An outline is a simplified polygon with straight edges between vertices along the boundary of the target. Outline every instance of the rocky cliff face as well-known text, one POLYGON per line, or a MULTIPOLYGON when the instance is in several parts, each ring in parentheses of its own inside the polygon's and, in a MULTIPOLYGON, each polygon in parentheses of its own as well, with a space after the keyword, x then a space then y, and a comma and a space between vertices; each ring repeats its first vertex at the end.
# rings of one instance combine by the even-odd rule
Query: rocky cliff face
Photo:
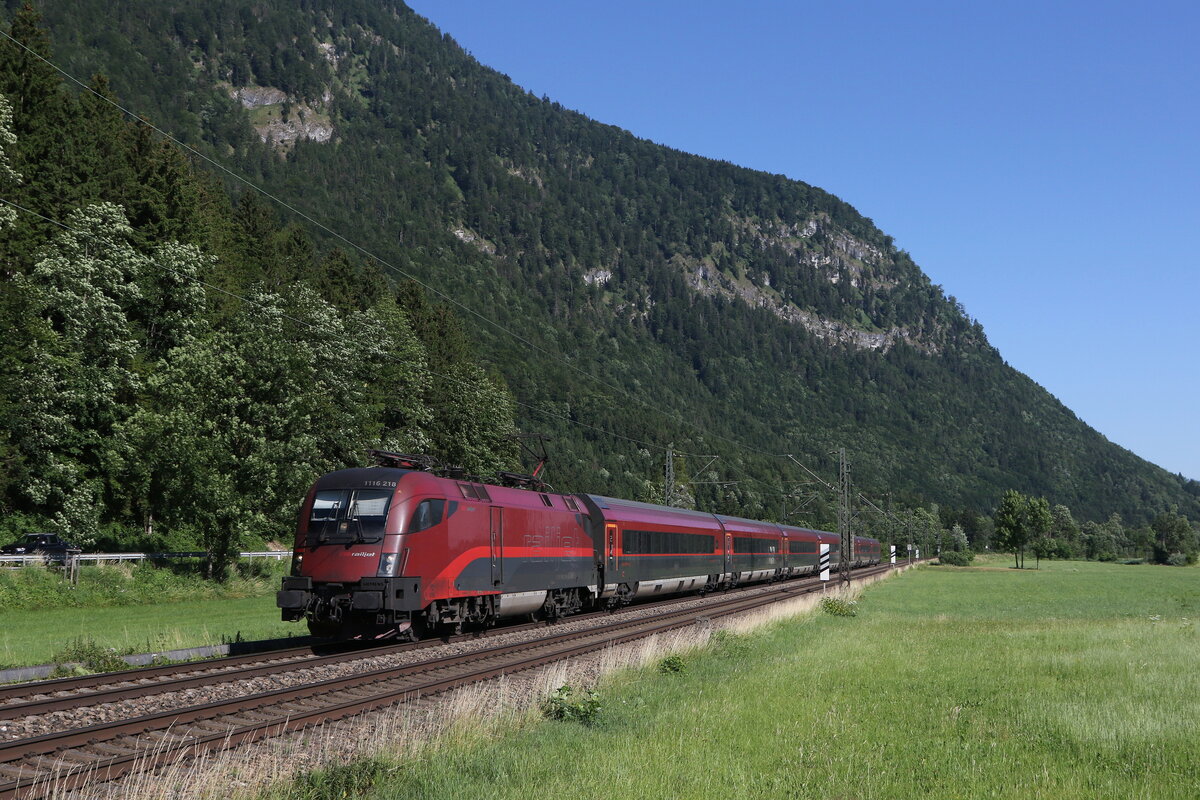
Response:
MULTIPOLYGON (((251 112, 251 123, 262 141, 277 149, 285 151, 294 146, 297 141, 309 140, 321 143, 329 142, 334 137, 334 126, 328 114, 273 87, 245 86, 229 88, 229 96, 251 112)), ((328 105, 331 96, 327 91, 323 105, 328 105)))
MULTIPOLYGON (((817 214, 798 224, 777 223, 766 224, 743 218, 735 218, 731 220, 737 230, 755 241, 760 248, 775 247, 787 253, 792 259, 794 269, 811 272, 834 285, 848 276, 849 284, 859 289, 869 284, 876 289, 893 288, 897 282, 894 276, 885 277, 885 253, 873 244, 861 240, 840 229, 825 214, 817 214), (826 232, 829 247, 822 249, 812 247, 811 238, 819 232, 826 232)), ((694 259, 684 265, 690 287, 702 295, 721 295, 731 299, 739 299, 753 307, 766 309, 785 322, 801 326, 822 340, 848 345, 859 349, 886 352, 898 342, 902 341, 928 353, 937 353, 936 342, 924 340, 904 326, 890 326, 883 330, 871 330, 839 320, 829 319, 800 307, 773 290, 769 273, 748 272, 739 276, 717 269, 711 261, 694 259)))
POLYGON ((938 348, 933 342, 924 341, 904 327, 893 326, 885 331, 875 332, 858 329, 844 322, 824 318, 814 313, 803 310, 754 282, 737 280, 702 262, 696 262, 688 271, 688 284, 696 291, 705 296, 722 295, 730 299, 737 298, 755 308, 766 309, 780 319, 802 327, 820 339, 847 345, 860 349, 885 353, 900 340, 928 353, 936 353, 938 348))

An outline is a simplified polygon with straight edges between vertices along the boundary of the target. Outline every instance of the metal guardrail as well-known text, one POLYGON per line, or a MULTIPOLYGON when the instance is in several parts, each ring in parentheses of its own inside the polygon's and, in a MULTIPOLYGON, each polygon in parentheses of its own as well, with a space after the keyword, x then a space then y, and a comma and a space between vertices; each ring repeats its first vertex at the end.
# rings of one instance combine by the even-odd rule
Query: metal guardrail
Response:
MULTIPOLYGON (((152 560, 165 560, 187 558, 204 558, 207 554, 203 552, 174 552, 170 553, 82 553, 72 557, 77 563, 92 562, 110 562, 152 560)), ((14 555, 0 554, 0 563, 19 564, 54 562, 60 563, 64 560, 58 556, 32 555, 14 555)), ((238 558, 267 558, 282 559, 291 557, 292 551, 281 551, 242 552, 238 554, 238 558)))

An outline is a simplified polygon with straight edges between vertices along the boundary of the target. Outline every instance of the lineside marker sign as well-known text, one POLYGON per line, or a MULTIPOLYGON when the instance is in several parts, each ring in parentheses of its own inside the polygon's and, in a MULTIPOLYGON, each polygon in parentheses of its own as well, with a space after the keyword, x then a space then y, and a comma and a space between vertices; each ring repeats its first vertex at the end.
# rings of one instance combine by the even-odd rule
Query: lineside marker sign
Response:
POLYGON ((827 542, 820 544, 819 568, 820 570, 820 580, 824 581, 828 581, 830 577, 830 546, 827 542))

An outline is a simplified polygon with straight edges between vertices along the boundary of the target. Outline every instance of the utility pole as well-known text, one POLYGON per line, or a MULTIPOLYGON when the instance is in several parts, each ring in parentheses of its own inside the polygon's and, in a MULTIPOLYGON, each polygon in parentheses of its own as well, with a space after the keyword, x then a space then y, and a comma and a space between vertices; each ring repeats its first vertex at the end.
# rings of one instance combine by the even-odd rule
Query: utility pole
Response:
POLYGON ((839 448, 839 489, 838 524, 841 543, 839 565, 839 575, 842 582, 848 584, 852 581, 850 575, 853 556, 853 546, 851 498, 850 469, 845 448, 839 448))
POLYGON ((674 498, 675 476, 673 457, 673 442, 668 445, 666 456, 664 496, 664 505, 669 506, 673 505, 674 498))
POLYGON ((911 566, 914 558, 914 542, 913 537, 911 516, 910 514, 905 523, 905 530, 908 552, 908 559, 911 566))

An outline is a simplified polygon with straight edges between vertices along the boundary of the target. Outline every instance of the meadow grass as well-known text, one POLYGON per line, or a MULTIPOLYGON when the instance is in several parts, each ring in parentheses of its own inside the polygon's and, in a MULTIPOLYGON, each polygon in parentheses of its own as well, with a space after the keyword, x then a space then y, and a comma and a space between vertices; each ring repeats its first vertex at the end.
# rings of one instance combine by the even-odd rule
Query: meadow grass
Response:
POLYGON ((0 667, 8 667, 52 663, 55 655, 78 641, 90 642, 101 647, 114 649, 121 654, 159 651, 217 644, 227 641, 264 639, 308 634, 303 625, 281 622, 273 595, 244 598, 226 598, 148 605, 90 608, 62 608, 39 611, 0 612, 0 667))
POLYGON ((57 654, 81 642, 122 653, 151 652, 215 644, 238 639, 249 640, 307 634, 306 628, 280 621, 274 598, 280 565, 259 562, 222 584, 201 580, 198 575, 141 565, 121 564, 82 568, 78 585, 73 586, 57 571, 34 567, 0 573, 0 668, 52 663, 57 654))
POLYGON ((579 798, 801 797, 884 798, 1196 798, 1200 792, 1200 634, 1200 574, 1195 569, 1044 561, 1041 570, 1015 571, 996 562, 981 568, 923 568, 866 589, 852 618, 816 613, 768 626, 752 636, 719 637, 706 648, 683 654, 684 669, 659 670, 652 665, 611 675, 597 687, 602 707, 593 724, 515 718, 504 728, 482 725, 471 735, 459 733, 403 757, 383 756, 300 777, 269 797, 522 798, 562 795, 579 798))

